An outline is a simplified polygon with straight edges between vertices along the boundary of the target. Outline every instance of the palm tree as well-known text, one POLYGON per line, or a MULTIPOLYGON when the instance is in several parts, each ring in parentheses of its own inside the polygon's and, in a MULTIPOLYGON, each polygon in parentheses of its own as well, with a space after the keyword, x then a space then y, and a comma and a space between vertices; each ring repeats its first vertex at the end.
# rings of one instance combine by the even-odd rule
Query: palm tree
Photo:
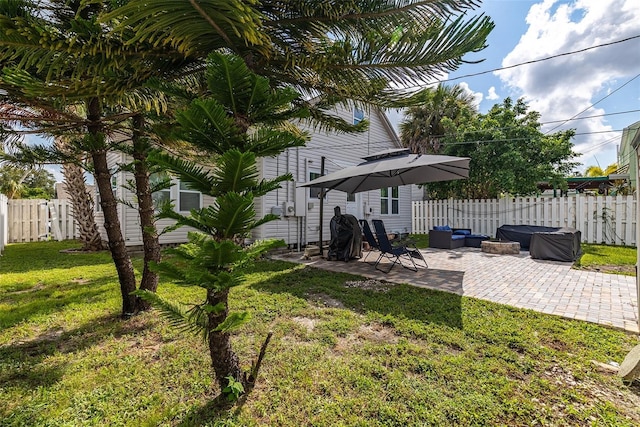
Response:
POLYGON ((457 85, 449 86, 440 84, 435 89, 429 88, 414 97, 420 102, 406 110, 406 119, 400 124, 401 136, 401 142, 413 152, 427 154, 427 153, 436 154, 440 152, 446 128, 444 125, 445 119, 451 120, 456 126, 460 121, 472 116, 476 111, 473 96, 457 85))
MULTIPOLYGON (((132 263, 126 249, 117 211, 118 202, 111 189, 111 173, 107 160, 107 152, 122 149, 126 145, 109 137, 128 122, 132 131, 134 159, 146 158, 148 147, 143 137, 144 121, 132 119, 151 109, 161 112, 165 106, 162 97, 141 88, 150 78, 182 73, 190 62, 174 52, 141 43, 131 47, 126 42, 129 32, 119 35, 109 32, 109 26, 97 22, 102 13, 110 7, 110 3, 53 0, 46 2, 18 1, 0 2, 0 64, 4 68, 0 80, 0 87, 5 94, 0 110, 0 119, 6 123, 16 123, 49 135, 71 136, 77 144, 73 149, 74 154, 83 153, 90 158, 104 216, 104 224, 111 252, 119 277, 123 302, 123 317, 144 308, 143 302, 131 294, 137 287, 132 263), (109 56, 104 53, 117 50, 118 55, 109 56)), ((159 245, 151 215, 141 215, 141 223, 145 244, 145 266, 151 261, 159 261, 159 245)), ((135 161, 135 171, 141 212, 152 212, 151 194, 148 190, 148 176, 146 162, 135 161)), ((38 146, 41 160, 63 162, 76 160, 60 151, 38 146)), ((145 267, 141 286, 153 290, 157 287, 157 275, 145 267)), ((33 159, 33 151, 23 147, 24 152, 33 159)))
POLYGON ((598 177, 607 176, 616 173, 618 167, 617 163, 613 163, 615 164, 608 165, 604 171, 600 166, 592 165, 587 167, 585 171, 585 177, 598 177))
POLYGON ((243 58, 250 69, 269 78, 273 85, 289 85, 299 91, 305 99, 314 98, 316 108, 310 110, 318 119, 324 118, 323 108, 347 98, 365 103, 394 106, 410 101, 413 93, 422 88, 430 77, 454 70, 461 64, 463 54, 484 49, 487 37, 494 26, 488 17, 481 16, 468 18, 466 12, 478 6, 475 0, 396 1, 390 0, 333 0, 318 2, 302 0, 246 2, 212 1, 197 3, 193 1, 151 2, 144 0, 133 0, 106 16, 107 20, 117 18, 121 23, 118 30, 135 32, 134 41, 146 41, 174 47, 188 58, 205 58, 210 52, 220 49, 230 50, 243 58), (243 15, 247 16, 249 26, 239 22, 243 15))
POLYGON ((22 191, 24 190, 24 181, 32 170, 30 169, 22 169, 11 166, 4 166, 0 171, 0 193, 6 195, 8 199, 17 199, 21 198, 22 191))
MULTIPOLYGON (((186 322, 187 328, 201 331, 207 339, 212 363, 217 381, 223 392, 251 388, 255 381, 260 362, 256 362, 250 372, 244 374, 231 345, 229 332, 249 319, 247 313, 229 313, 228 298, 230 289, 242 283, 243 273, 248 263, 271 248, 285 243, 281 241, 262 241, 249 246, 242 244, 252 229, 279 217, 269 214, 262 218, 255 219, 254 200, 279 187, 281 182, 293 179, 290 173, 271 180, 258 180, 257 158, 276 155, 288 148, 304 145, 307 136, 286 121, 305 117, 309 112, 294 105, 299 95, 290 88, 272 89, 268 80, 253 74, 239 57, 219 54, 211 55, 208 72, 210 97, 193 101, 188 109, 177 114, 177 136, 191 143, 201 154, 200 159, 207 158, 215 165, 212 170, 204 169, 200 164, 167 154, 155 153, 155 161, 175 174, 192 189, 215 198, 214 205, 191 211, 188 217, 177 213, 169 206, 164 206, 160 216, 175 219, 178 225, 189 225, 200 233, 189 233, 189 242, 172 251, 175 256, 172 261, 159 264, 159 270, 182 284, 203 287, 206 291, 205 301, 187 310, 152 293, 141 291, 137 295, 156 303, 175 323, 186 322)), ((261 353, 266 349, 266 340, 261 353)))
MULTIPOLYGON (((93 196, 88 191, 86 186, 84 161, 83 157, 77 156, 75 162, 69 162, 62 164, 62 174, 64 178, 64 187, 68 195, 72 205, 74 219, 78 225, 79 237, 83 245, 82 249, 86 251, 96 251, 105 249, 95 220, 93 196)), ((64 153, 71 144, 66 138, 61 137, 56 139, 55 143, 58 150, 64 153)))

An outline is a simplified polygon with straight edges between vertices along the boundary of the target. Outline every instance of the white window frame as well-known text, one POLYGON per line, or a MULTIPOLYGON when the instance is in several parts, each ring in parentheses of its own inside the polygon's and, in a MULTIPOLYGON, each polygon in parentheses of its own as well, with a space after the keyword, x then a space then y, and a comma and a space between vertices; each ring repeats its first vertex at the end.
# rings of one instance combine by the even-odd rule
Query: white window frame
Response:
POLYGON ((399 215, 400 196, 399 187, 390 187, 384 188, 380 190, 380 209, 381 215, 399 215), (385 203, 386 201, 386 210, 385 207, 385 203), (386 195, 384 194, 386 191, 386 195))
POLYGON ((175 184, 176 192, 176 199, 177 211, 181 213, 188 213, 191 209, 187 210, 183 210, 181 204, 181 193, 192 194, 199 194, 198 203, 198 207, 194 209, 202 209, 203 205, 203 197, 202 193, 196 190, 186 189, 181 189, 181 180, 176 180, 176 186, 175 184))
MULTIPOLYGON (((309 200, 319 200, 320 188, 315 188, 309 187, 309 200)), ((309 169, 309 181, 311 181, 320 177, 321 175, 319 169, 309 169)), ((327 198, 326 191, 324 195, 324 200, 328 199, 327 198)), ((328 174, 327 173, 327 170, 325 169, 324 175, 328 174)))
MULTIPOLYGON (((159 207, 156 202, 159 200, 163 201, 166 200, 173 201, 172 196, 171 187, 169 187, 152 193, 152 200, 155 213, 159 211, 159 207), (159 198, 153 196, 159 193, 166 193, 166 195, 159 198)), ((157 172, 150 175, 149 179, 151 185, 154 179, 153 176, 156 175, 160 176, 161 179, 164 178, 162 175, 170 176, 165 172, 157 172)))
POLYGON ((365 111, 357 107, 354 107, 353 112, 353 124, 356 125, 358 124, 366 118, 365 111))

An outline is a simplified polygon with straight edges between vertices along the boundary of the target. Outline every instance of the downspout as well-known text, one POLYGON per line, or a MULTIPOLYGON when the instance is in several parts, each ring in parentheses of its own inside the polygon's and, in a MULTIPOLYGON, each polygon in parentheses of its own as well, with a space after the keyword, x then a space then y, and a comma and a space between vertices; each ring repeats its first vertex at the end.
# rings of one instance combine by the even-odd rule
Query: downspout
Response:
MULTIPOLYGON (((323 250, 323 226, 324 194, 324 188, 320 188, 320 207, 319 205, 320 211, 319 216, 320 220, 319 229, 319 241, 320 257, 322 258, 324 257, 323 250)), ((321 156, 321 168, 320 177, 324 176, 325 162, 325 156, 321 156)))

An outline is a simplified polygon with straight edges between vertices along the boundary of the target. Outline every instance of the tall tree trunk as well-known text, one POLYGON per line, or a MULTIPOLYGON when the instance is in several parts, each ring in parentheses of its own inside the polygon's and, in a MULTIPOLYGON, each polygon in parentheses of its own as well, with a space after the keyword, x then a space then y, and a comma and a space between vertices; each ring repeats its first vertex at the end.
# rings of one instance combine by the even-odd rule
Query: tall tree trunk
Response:
MULTIPOLYGON (((74 218, 78 225, 80 239, 83 245, 83 250, 88 251, 98 251, 104 249, 104 246, 97 225, 95 221, 93 197, 87 190, 83 168, 74 163, 62 164, 62 173, 64 177, 64 187, 69 196, 72 206, 74 218)), ((60 150, 64 150, 65 142, 61 139, 56 139, 56 144, 60 150)))
MULTIPOLYGON (((138 209, 143 241, 144 257, 144 266, 140 289, 156 292, 158 284, 158 274, 149 269, 149 262, 159 263, 161 259, 161 252, 158 233, 155 222, 152 195, 150 190, 149 173, 147 162, 147 158, 149 147, 147 142, 143 135, 144 127, 144 118, 138 115, 133 118, 133 132, 132 136, 134 164, 134 174, 136 185, 136 193, 138 201, 138 209)), ((137 310, 147 310, 151 308, 150 304, 141 299, 137 299, 137 310)))
POLYGON ((207 290, 207 302, 212 306, 216 306, 221 303, 225 306, 224 312, 216 313, 209 313, 208 318, 209 337, 208 341, 210 354, 216 379, 222 390, 227 386, 226 377, 231 376, 245 385, 238 357, 234 352, 231 345, 229 333, 212 331, 226 319, 228 312, 228 289, 221 292, 216 292, 212 290, 207 290))
POLYGON ((113 193, 111 185, 111 174, 108 166, 106 148, 99 123, 101 110, 98 98, 92 98, 88 103, 88 113, 87 117, 89 120, 88 131, 93 140, 91 153, 94 169, 95 180, 100 196, 100 203, 104 217, 104 225, 108 238, 108 244, 119 278, 122 300, 122 317, 127 318, 135 314, 137 297, 130 294, 136 290, 136 280, 132 263, 126 248, 118 215, 117 206, 117 201, 113 193))

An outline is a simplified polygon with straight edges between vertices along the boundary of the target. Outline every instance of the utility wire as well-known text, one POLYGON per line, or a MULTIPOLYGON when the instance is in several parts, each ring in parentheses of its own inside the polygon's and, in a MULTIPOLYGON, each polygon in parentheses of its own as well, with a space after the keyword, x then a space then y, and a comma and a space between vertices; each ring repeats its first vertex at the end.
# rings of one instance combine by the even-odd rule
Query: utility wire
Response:
POLYGON ((588 107, 580 112, 576 114, 562 123, 545 132, 545 135, 560 127, 567 122, 575 119, 576 117, 590 109, 599 103, 615 93, 620 90, 627 85, 640 76, 640 74, 638 74, 617 88, 588 107))
MULTIPOLYGON (((640 35, 636 35, 627 38, 597 45, 574 51, 566 52, 546 57, 498 68, 480 72, 467 74, 461 76, 448 78, 448 79, 437 80, 431 83, 424 83, 428 85, 435 83, 442 83, 491 73, 514 68, 522 66, 554 59, 560 57, 572 55, 584 52, 598 48, 618 44, 640 38, 640 35)), ((415 89, 425 86, 423 85, 414 85, 405 87, 407 89, 415 89)))
MULTIPOLYGON (((521 138, 510 138, 486 140, 480 140, 462 141, 443 143, 443 145, 460 145, 478 143, 508 142, 519 141, 525 141, 531 139, 528 137, 521 138)), ((380 141, 353 143, 349 143, 349 147, 364 147, 368 145, 373 147, 377 146, 381 146, 384 144, 383 148, 387 147, 389 143, 393 143, 396 141, 390 140, 378 140, 380 141)), ((345 146, 344 141, 335 145, 330 145, 318 147, 305 146, 305 150, 324 150, 338 148, 344 148, 345 146)), ((623 131, 615 128, 615 130, 599 131, 575 133, 576 136, 610 133, 618 133, 623 131)), ((618 135, 606 141, 607 142, 618 139, 618 135)))

